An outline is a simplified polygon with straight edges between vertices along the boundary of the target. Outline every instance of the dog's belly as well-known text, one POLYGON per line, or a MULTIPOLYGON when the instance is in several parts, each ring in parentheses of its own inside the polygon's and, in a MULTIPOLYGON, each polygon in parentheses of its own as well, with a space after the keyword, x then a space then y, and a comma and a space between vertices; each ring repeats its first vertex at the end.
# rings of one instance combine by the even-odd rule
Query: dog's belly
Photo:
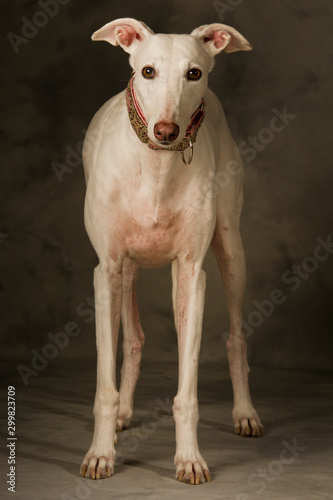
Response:
POLYGON ((175 228, 165 227, 156 224, 156 227, 148 228, 132 227, 132 231, 127 233, 125 239, 125 243, 128 257, 130 258, 142 267, 154 268, 164 266, 176 258, 175 228))

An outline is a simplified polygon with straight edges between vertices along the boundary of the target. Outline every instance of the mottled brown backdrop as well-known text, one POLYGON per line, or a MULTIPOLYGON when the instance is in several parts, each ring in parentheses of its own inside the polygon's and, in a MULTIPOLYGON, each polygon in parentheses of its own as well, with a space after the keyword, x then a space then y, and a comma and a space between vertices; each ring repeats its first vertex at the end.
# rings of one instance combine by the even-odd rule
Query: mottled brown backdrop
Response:
MULTIPOLYGON (((87 358, 95 355, 95 337, 91 302, 93 269, 97 261, 83 226, 84 178, 79 149, 91 117, 107 99, 124 88, 130 75, 127 55, 119 48, 89 40, 92 32, 117 17, 134 17, 145 22, 156 32, 189 32, 201 24, 224 22, 238 29, 254 46, 253 52, 219 55, 209 83, 223 102, 235 140, 241 145, 246 171, 242 232, 247 257, 248 283, 244 306, 250 364, 313 369, 332 368, 332 281, 333 259, 330 237, 332 233, 332 69, 333 53, 332 34, 333 4, 328 0, 251 0, 218 2, 191 0, 160 2, 150 0, 94 1, 65 0, 35 1, 19 0, 2 7, 2 29, 1 42, 2 70, 1 145, 2 161, 0 239, 1 343, 2 355, 29 361, 32 357, 31 348, 40 351, 50 341, 47 334, 61 332, 69 322, 77 322, 82 332, 70 340, 59 356, 87 358), (60 175, 55 173, 59 165, 67 169, 60 175), (282 303, 270 305, 272 295, 282 303), (273 119, 283 113, 282 121, 273 119)), ((147 337, 144 360, 176 359, 177 349, 172 317, 170 267, 157 270, 142 270, 139 284, 139 299, 143 326, 147 337)), ((209 253, 206 263, 208 281, 201 360, 226 362, 225 333, 228 329, 228 316, 222 287, 215 262, 209 253)))

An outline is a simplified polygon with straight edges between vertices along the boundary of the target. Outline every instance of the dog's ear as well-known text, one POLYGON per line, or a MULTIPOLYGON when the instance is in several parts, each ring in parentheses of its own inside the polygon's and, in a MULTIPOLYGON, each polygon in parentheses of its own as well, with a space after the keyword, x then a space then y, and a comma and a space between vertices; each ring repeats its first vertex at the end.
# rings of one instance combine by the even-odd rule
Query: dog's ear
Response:
POLYGON ((113 45, 119 45, 127 52, 131 54, 134 53, 142 42, 149 37, 154 34, 150 28, 141 22, 131 18, 120 18, 105 25, 97 31, 93 33, 92 40, 97 41, 106 41, 113 45))
POLYGON ((252 50, 252 47, 246 39, 235 29, 227 25, 215 23, 210 25, 204 25, 197 28, 190 34, 198 39, 202 43, 209 54, 214 57, 223 50, 228 53, 242 50, 247 51, 252 50))

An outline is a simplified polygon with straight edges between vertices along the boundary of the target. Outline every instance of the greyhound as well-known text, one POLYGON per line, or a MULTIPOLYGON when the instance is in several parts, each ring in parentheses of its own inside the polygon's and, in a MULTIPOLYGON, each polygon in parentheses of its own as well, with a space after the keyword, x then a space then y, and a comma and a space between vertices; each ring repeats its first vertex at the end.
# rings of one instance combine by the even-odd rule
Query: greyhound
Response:
POLYGON ((103 40, 122 47, 129 54, 133 75, 126 89, 106 102, 94 117, 88 129, 83 150, 83 157, 87 187, 85 206, 85 227, 100 261, 94 272, 96 313, 97 365, 97 383, 94 407, 95 428, 91 445, 81 465, 80 474, 95 479, 111 476, 114 472, 115 452, 115 432, 129 427, 133 411, 133 396, 139 373, 144 336, 140 323, 136 297, 136 283, 139 266, 155 268, 172 263, 172 295, 179 354, 179 384, 172 408, 176 427, 176 451, 174 460, 177 480, 196 485, 211 479, 208 467, 199 450, 197 435, 198 412, 197 378, 205 288, 205 273, 201 267, 210 244, 216 257, 225 288, 230 318, 230 332, 226 343, 234 397, 233 417, 235 432, 243 436, 261 436, 264 430, 250 397, 246 345, 242 331, 241 303, 245 284, 245 261, 239 226, 242 203, 242 187, 243 171, 241 157, 231 136, 220 101, 208 87, 208 74, 214 67, 214 56, 221 52, 247 51, 253 49, 241 34, 227 25, 215 24, 201 26, 189 34, 156 34, 143 23, 131 18, 122 18, 106 24, 92 35, 92 40, 103 40), (120 317, 122 321, 124 340, 120 390, 116 385, 116 352, 120 317), (218 190, 213 180, 224 174, 228 181, 218 190))

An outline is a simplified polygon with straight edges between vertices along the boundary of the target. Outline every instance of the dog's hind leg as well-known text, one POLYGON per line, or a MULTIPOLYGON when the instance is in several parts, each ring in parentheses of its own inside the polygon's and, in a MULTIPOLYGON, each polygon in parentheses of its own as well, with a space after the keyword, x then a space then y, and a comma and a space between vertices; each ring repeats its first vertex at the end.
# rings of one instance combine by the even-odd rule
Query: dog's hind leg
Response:
POLYGON ((140 323, 139 314, 136 296, 136 285, 138 273, 138 265, 129 259, 125 257, 123 265, 123 300, 122 309, 123 341, 123 363, 121 371, 120 400, 120 407, 117 422, 117 432, 129 427, 133 411, 133 403, 134 393, 140 371, 141 355, 145 337, 140 323))
POLYGON ((246 278, 245 261, 243 247, 238 227, 238 221, 232 217, 228 220, 221 218, 218 213, 216 227, 212 242, 212 248, 216 257, 223 280, 229 311, 230 323, 230 333, 226 344, 228 355, 230 374, 233 386, 234 398, 233 420, 236 433, 245 436, 262 436, 263 428, 258 415, 252 404, 248 381, 249 369, 247 359, 247 348, 242 329, 242 315, 241 308, 246 278))
MULTIPOLYGON (((218 194, 217 203, 217 215, 215 229, 211 244, 222 276, 228 306, 230 322, 230 332, 226 344, 228 355, 230 374, 233 386, 234 400, 233 417, 235 432, 243 436, 262 436, 263 428, 258 415, 252 404, 248 381, 249 366, 247 360, 247 345, 242 330, 242 304, 246 280, 246 272, 244 252, 239 227, 243 197, 242 190, 243 172, 241 159, 237 151, 230 150, 229 154, 230 162, 226 164, 226 160, 220 164, 220 169, 217 175, 225 181, 218 194), (222 168, 226 165, 232 165, 238 168, 227 172, 222 168)), ((229 151, 226 146, 223 151, 229 151)))

